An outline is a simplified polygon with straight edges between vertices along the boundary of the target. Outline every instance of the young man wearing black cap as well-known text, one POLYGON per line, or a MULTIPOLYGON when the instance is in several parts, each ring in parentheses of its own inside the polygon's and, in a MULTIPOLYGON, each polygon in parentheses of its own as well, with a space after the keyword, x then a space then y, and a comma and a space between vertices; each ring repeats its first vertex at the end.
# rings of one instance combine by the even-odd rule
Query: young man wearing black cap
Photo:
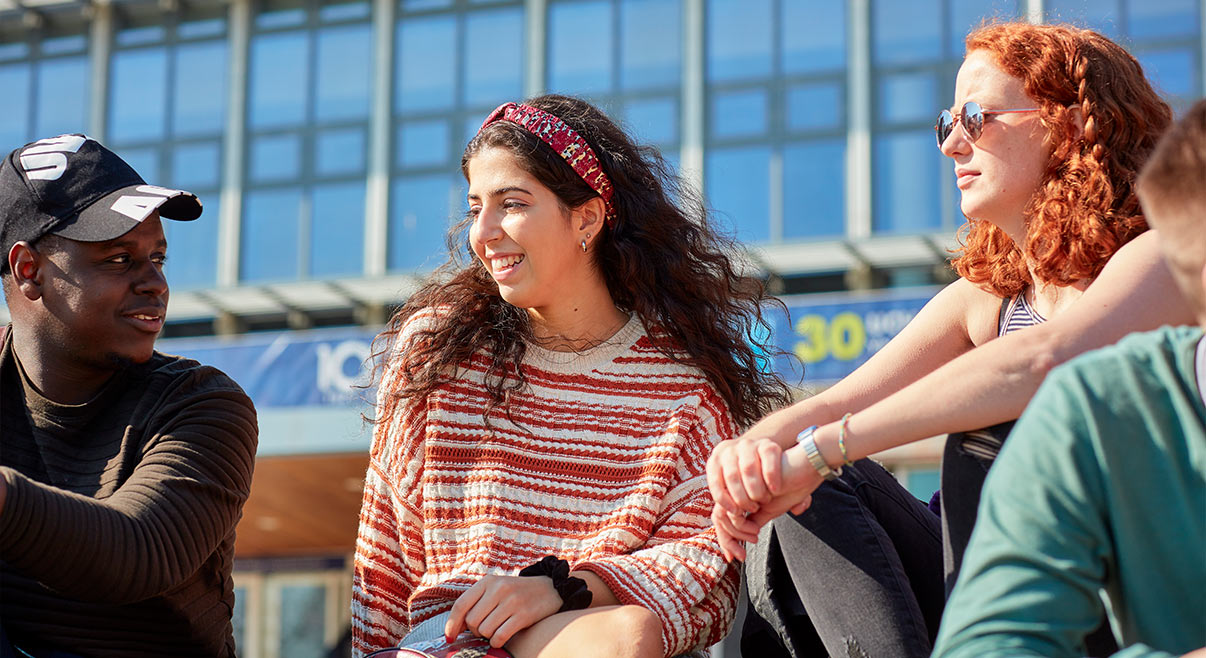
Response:
POLYGON ((234 656, 232 567, 234 530, 250 487, 258 431, 253 405, 237 384, 216 369, 154 351, 154 342, 163 325, 169 293, 163 269, 167 247, 160 217, 187 222, 201 215, 201 203, 190 193, 147 185, 131 167, 96 141, 81 135, 64 135, 19 147, 0 164, 0 277, 13 324, 0 332, 0 611, 0 650, 35 656, 234 656))

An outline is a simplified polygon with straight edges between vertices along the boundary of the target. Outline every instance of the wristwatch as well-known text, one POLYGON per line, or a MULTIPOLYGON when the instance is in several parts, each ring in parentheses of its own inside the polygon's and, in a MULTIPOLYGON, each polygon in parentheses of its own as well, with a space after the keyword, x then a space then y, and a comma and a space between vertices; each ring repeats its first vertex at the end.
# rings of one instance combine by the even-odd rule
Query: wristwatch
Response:
POLYGON ((796 438, 796 443, 803 446, 807 458, 824 480, 833 480, 842 474, 842 470, 840 466, 835 470, 830 468, 820 453, 813 436, 819 426, 813 425, 800 432, 796 438))

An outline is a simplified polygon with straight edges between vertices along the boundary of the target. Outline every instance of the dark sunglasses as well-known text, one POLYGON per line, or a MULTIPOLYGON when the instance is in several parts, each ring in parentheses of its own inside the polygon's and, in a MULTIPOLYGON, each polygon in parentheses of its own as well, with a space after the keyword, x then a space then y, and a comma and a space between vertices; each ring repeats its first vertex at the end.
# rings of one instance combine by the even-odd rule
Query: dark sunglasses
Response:
POLYGON ((969 141, 975 142, 982 134, 985 117, 999 114, 1032 112, 1039 111, 1039 108, 984 110, 977 102, 969 101, 963 105, 959 114, 954 115, 948 110, 941 110, 934 127, 936 134, 938 146, 941 150, 944 143, 954 129, 956 121, 961 124, 969 141))

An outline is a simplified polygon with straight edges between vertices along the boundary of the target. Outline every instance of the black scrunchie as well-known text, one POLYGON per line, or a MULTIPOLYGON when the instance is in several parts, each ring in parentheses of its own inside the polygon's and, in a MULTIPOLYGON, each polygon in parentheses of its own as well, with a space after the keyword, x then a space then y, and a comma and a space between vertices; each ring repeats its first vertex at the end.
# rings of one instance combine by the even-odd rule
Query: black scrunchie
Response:
POLYGON ((554 588, 564 603, 558 612, 583 609, 588 608, 592 602, 593 596, 586 583, 583 579, 569 576, 569 566, 567 561, 560 559, 555 556, 550 555, 537 562, 521 570, 519 576, 529 577, 536 576, 546 576, 552 579, 554 588))

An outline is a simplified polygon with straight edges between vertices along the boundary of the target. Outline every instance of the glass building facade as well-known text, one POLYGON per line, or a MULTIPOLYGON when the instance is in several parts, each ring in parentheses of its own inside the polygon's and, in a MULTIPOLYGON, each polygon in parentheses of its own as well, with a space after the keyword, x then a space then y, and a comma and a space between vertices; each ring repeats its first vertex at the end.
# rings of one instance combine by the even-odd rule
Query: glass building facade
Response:
POLYGON ((930 127, 937 109, 948 105, 967 30, 988 18, 1073 22, 1098 29, 1130 48, 1174 107, 1183 108, 1203 94, 1203 0, 846 0, 408 0, 175 2, 52 3, 41 1, 0 12, 0 82, 10 95, 10 110, 0 128, 0 150, 64 131, 87 131, 125 156, 148 180, 197 191, 207 206, 203 222, 168 225, 174 298, 169 334, 380 321, 382 308, 446 258, 445 230, 465 208, 459 154, 485 114, 499 103, 550 90, 593 99, 661 153, 706 195, 719 223, 750 247, 758 267, 783 281, 784 292, 931 283, 962 219, 949 166, 934 147, 930 127))
MULTIPOLYGON (((153 183, 189 189, 201 196, 207 211, 198 222, 166 222, 172 295, 167 336, 191 336, 349 324, 375 326, 424 275, 446 260, 446 230, 466 209, 459 155, 488 112, 501 103, 548 91, 585 96, 656 148, 706 197, 718 222, 750 248, 750 262, 785 293, 941 283, 947 249, 962 222, 951 167, 935 148, 931 126, 939 109, 950 105, 966 32, 988 18, 1071 22, 1100 30, 1135 53, 1156 86, 1179 112, 1203 95, 1206 84, 1206 0, 114 0, 107 2, 12 0, 0 5, 0 85, 8 99, 0 129, 0 152, 62 132, 84 132, 107 143, 153 183)), ((327 557, 245 569, 235 615, 242 656, 323 656, 347 622, 347 563, 327 557)), ((933 485, 933 464, 921 459, 898 470, 921 496, 933 485)))

